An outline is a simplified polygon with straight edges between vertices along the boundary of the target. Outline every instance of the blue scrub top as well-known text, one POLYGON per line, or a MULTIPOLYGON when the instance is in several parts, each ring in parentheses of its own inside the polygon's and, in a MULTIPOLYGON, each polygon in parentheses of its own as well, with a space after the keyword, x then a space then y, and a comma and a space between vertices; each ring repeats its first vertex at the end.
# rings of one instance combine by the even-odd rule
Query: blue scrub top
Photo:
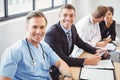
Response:
POLYGON ((24 39, 21 40, 17 42, 5 50, 5 51, 2 56, 1 60, 0 71, 0 75, 8 77, 12 79, 13 80, 50 80, 49 69, 50 66, 53 65, 60 59, 56 53, 50 48, 48 44, 43 41, 41 43, 43 48, 46 53, 47 54, 43 53, 43 52, 40 46, 41 45, 37 46, 39 47, 37 48, 30 43, 28 43, 30 47, 30 50, 32 54, 33 58, 34 61, 35 59, 35 65, 32 64, 32 59, 30 55, 26 41, 25 37, 24 39), (43 56, 44 54, 45 58, 44 60, 43 56))

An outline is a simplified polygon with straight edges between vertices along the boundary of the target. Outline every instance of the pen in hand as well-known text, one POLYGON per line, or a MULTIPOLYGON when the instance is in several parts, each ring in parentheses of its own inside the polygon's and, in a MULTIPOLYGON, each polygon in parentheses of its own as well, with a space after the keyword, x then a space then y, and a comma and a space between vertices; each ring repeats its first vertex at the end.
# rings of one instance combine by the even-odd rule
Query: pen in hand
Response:
POLYGON ((105 52, 101 52, 97 55, 101 57, 104 53, 105 52))
POLYGON ((106 50, 99 50, 96 55, 102 57, 100 56, 104 55, 105 51, 106 50))

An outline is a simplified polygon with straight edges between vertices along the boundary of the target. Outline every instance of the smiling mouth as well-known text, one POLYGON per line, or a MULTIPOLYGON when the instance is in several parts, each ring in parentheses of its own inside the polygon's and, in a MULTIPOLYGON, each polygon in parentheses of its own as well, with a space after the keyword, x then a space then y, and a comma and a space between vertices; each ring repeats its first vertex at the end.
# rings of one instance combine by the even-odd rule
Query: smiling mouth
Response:
POLYGON ((72 23, 71 22, 65 21, 64 23, 68 25, 72 23))

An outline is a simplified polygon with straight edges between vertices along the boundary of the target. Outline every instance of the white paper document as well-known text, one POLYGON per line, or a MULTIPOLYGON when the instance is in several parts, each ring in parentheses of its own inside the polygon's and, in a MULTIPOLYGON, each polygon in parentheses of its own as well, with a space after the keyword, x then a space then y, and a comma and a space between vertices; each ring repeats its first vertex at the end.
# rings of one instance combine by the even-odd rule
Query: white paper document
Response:
POLYGON ((99 69, 94 69, 82 68, 81 75, 80 74, 80 79, 91 80, 114 80, 114 75, 113 70, 109 70, 99 69))
POLYGON ((105 47, 105 49, 110 50, 115 50, 116 46, 113 44, 112 43, 108 43, 105 47))
POLYGON ((111 60, 100 60, 99 64, 95 66, 91 65, 84 65, 85 68, 97 68, 110 69, 114 69, 114 68, 113 64, 111 60))

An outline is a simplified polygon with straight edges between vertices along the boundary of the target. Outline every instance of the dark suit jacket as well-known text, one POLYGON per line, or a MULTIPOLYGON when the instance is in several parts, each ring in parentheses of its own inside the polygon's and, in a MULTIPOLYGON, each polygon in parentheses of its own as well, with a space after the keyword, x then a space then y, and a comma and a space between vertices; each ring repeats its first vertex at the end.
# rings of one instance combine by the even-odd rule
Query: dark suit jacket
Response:
POLYGON ((78 35, 76 29, 74 25, 73 24, 71 28, 72 34, 72 45, 70 53, 69 51, 68 47, 69 48, 66 34, 65 33, 61 27, 59 22, 58 24, 53 25, 47 32, 45 36, 45 39, 44 39, 52 48, 69 66, 83 66, 84 60, 82 57, 81 59, 75 58, 69 57, 69 56, 73 50, 74 46, 74 44, 78 46, 78 47, 83 49, 88 52, 93 53, 95 53, 96 50, 97 49, 84 42, 83 41, 78 35))
POLYGON ((111 35, 111 39, 114 40, 115 40, 116 36, 116 32, 115 27, 116 23, 114 19, 113 23, 109 26, 111 27, 107 28, 104 20, 101 22, 100 22, 99 26, 100 24, 101 37, 102 39, 106 38, 110 35, 111 35))

